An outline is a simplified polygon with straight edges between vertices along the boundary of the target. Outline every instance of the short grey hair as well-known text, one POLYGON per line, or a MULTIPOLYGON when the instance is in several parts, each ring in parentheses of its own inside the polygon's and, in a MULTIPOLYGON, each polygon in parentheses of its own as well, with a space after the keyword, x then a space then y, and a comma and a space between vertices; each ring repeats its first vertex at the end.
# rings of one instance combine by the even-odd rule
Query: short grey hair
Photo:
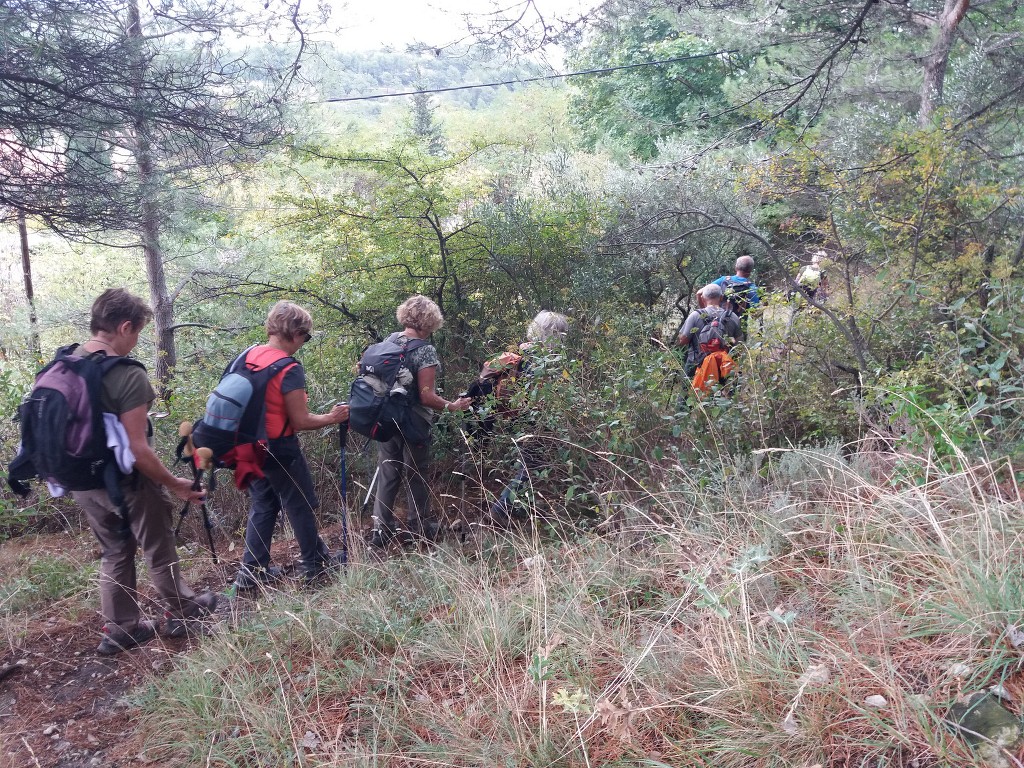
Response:
POLYGON ((529 324, 527 330, 527 341, 534 342, 541 342, 566 335, 569 323, 567 316, 556 312, 548 311, 540 311, 529 324))
POLYGON ((721 299, 725 296, 722 287, 716 283, 711 283, 703 287, 700 292, 701 296, 706 300, 711 299, 721 299))
POLYGON ((755 266, 754 259, 748 255, 742 255, 735 261, 735 268, 737 272, 748 274, 752 272, 755 266))

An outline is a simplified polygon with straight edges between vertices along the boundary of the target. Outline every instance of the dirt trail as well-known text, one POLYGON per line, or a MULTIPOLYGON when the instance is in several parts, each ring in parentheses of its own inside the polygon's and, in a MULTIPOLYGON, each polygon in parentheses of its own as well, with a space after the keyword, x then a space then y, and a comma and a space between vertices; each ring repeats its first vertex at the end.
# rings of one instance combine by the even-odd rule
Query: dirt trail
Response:
MULTIPOLYGON (((95 594, 76 615, 69 615, 66 605, 43 608, 16 637, 11 637, 0 657, 0 768, 117 768, 144 765, 149 761, 129 743, 136 712, 132 697, 148 682, 171 669, 180 655, 187 653, 199 637, 171 639, 160 636, 141 647, 106 658, 96 652, 103 624, 97 613, 98 598, 95 594)), ((212 622, 232 622, 250 604, 247 598, 228 599, 223 593, 231 576, 237 571, 241 542, 229 551, 229 542, 217 541, 222 563, 214 565, 209 557, 198 557, 185 563, 186 577, 195 590, 209 589, 223 594, 212 622)), ((15 557, 80 549, 95 549, 87 532, 76 538, 65 534, 31 537, 22 542, 7 542, 3 547, 16 549, 15 557)), ((292 541, 274 545, 274 562, 292 569, 299 556, 292 541)), ((333 526, 321 530, 326 542, 337 547, 341 533, 333 526)), ((144 595, 152 596, 140 567, 140 585, 144 595)))

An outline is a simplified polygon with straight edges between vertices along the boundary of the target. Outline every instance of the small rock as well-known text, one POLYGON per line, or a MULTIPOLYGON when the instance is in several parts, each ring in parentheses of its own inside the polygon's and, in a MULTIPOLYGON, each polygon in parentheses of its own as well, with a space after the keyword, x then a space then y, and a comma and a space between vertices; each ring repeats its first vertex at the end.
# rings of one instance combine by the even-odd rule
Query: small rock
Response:
POLYGON ((947 670, 950 675, 955 678, 966 678, 971 673, 971 668, 966 664, 958 662, 950 665, 947 670))
POLYGON ((1020 649, 1024 644, 1024 631, 1013 625, 1008 625, 1006 629, 1007 638, 1011 646, 1015 649, 1020 649))
POLYGON ((51 736, 57 733, 58 729, 56 725, 51 725, 46 727, 43 731, 43 735, 47 736, 51 736))
POLYGON ((992 694, 1005 701, 1012 701, 1012 697, 1005 687, 1001 684, 997 684, 990 687, 989 690, 992 694))
POLYGON ((865 698, 864 703, 867 706, 880 709, 885 708, 888 704, 887 700, 883 696, 875 694, 876 695, 871 695, 865 698))

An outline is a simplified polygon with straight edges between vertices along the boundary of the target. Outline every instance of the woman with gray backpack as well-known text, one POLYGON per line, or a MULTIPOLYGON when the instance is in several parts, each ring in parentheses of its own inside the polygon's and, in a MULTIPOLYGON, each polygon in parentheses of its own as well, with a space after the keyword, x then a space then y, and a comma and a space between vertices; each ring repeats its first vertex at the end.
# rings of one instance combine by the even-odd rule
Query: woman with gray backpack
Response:
POLYGON ((419 420, 416 442, 409 441, 401 430, 379 444, 378 457, 378 482, 373 514, 373 529, 369 544, 376 548, 384 548, 398 531, 393 506, 405 473, 408 483, 406 530, 413 538, 433 542, 438 540, 439 524, 430 509, 430 490, 427 484, 432 422, 436 411, 465 411, 472 406, 472 399, 466 396, 448 402, 437 393, 436 384, 440 363, 436 349, 427 341, 443 324, 443 316, 437 304, 425 296, 413 295, 396 309, 396 317, 404 330, 391 334, 386 340, 405 349, 403 364, 411 375, 404 387, 411 406, 410 418, 419 420))

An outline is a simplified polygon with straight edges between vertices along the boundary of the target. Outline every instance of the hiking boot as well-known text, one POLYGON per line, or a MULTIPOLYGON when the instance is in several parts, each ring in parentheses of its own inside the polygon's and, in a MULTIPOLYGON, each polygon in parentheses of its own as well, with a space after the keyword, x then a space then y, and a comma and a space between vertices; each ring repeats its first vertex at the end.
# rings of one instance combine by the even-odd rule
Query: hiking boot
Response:
POLYGON ((394 530, 387 530, 373 529, 367 543, 372 548, 380 550, 386 549, 388 545, 395 536, 394 530))
POLYGON ((190 615, 182 617, 175 617, 169 612, 165 612, 165 621, 164 636, 176 638, 185 636, 188 632, 190 623, 197 623, 214 612, 218 601, 218 596, 212 592, 206 592, 194 599, 196 607, 190 615))
POLYGON ((282 569, 276 566, 260 567, 254 567, 243 564, 240 569, 233 583, 237 591, 248 591, 265 588, 284 579, 284 573, 282 569))
POLYGON ((344 569, 346 557, 344 552, 339 551, 330 556, 325 560, 320 562, 312 569, 307 571, 303 578, 303 582, 305 586, 316 586, 326 581, 331 577, 344 569))
POLYGON ((128 631, 115 624, 108 624, 104 626, 104 636, 96 649, 99 654, 108 656, 116 654, 147 642, 155 637, 157 629, 157 622, 149 620, 140 620, 133 631, 128 631))
POLYGON ((403 538, 403 545, 410 546, 420 543, 435 544, 440 542, 443 537, 443 532, 438 522, 433 519, 420 521, 419 524, 412 524, 406 532, 407 538, 403 538))

